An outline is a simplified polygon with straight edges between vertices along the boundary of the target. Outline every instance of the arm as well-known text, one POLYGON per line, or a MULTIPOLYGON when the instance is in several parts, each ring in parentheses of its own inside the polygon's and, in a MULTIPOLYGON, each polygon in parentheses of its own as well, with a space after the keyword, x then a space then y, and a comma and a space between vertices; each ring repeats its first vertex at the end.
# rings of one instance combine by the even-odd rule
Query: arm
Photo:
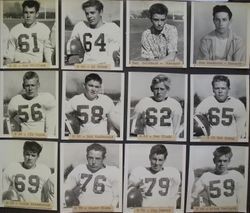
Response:
POLYGON ((236 41, 236 45, 235 52, 233 54, 232 60, 235 61, 243 61, 243 63, 246 59, 246 51, 245 47, 241 38, 240 38, 236 41))
POLYGON ((12 32, 11 30, 9 37, 9 39, 7 43, 6 57, 4 63, 4 65, 6 65, 10 63, 13 63, 14 62, 16 47, 16 40, 14 36, 13 37, 12 32))
POLYGON ((21 131, 21 124, 22 122, 20 118, 19 119, 18 111, 17 107, 15 103, 15 98, 12 98, 10 102, 9 103, 8 108, 8 112, 10 123, 10 132, 15 131, 21 131))
POLYGON ((176 107, 175 108, 175 109, 172 120, 173 122, 173 129, 174 135, 178 135, 177 134, 179 131, 181 122, 182 110, 182 109, 179 103, 178 103, 176 107))
POLYGON ((246 119, 247 119, 245 107, 239 100, 238 104, 239 102, 237 109, 237 111, 235 115, 235 119, 236 125, 237 135, 239 139, 247 138, 246 137, 246 119))
POLYGON ((52 64, 52 55, 53 51, 52 44, 50 38, 50 33, 51 33, 49 29, 47 27, 47 35, 45 40, 44 41, 44 47, 43 47, 45 62, 46 62, 50 64, 52 64))
POLYGON ((197 59, 200 60, 211 60, 210 57, 209 51, 209 47, 206 39, 201 39, 199 49, 198 55, 197 59))
POLYGON ((142 33, 141 44, 141 57, 145 59, 150 60, 154 59, 154 55, 151 49, 150 44, 147 37, 147 30, 142 33))

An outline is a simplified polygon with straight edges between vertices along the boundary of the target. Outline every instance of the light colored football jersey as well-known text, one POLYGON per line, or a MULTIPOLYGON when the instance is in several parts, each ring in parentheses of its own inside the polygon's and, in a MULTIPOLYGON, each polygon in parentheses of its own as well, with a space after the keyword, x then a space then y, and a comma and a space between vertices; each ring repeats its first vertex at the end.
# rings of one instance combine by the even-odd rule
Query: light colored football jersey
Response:
POLYGON ((137 167, 130 172, 129 179, 129 185, 136 185, 141 184, 140 188, 143 190, 145 197, 143 200, 142 207, 176 207, 177 194, 181 180, 180 176, 180 172, 175 168, 171 167, 165 167, 160 171, 154 174, 147 168, 143 167, 137 167))
POLYGON ((238 206, 239 202, 239 199, 246 200, 246 194, 244 191, 244 187, 246 187, 245 183, 246 183, 242 174, 235 170, 229 170, 228 173, 221 175, 217 175, 211 172, 207 172, 205 173, 197 180, 196 185, 199 188, 206 188, 209 198, 213 205, 220 207, 237 207, 241 208, 238 210, 246 208, 245 204, 242 206, 238 206))
POLYGON ((8 191, 9 187, 10 186, 14 187, 21 199, 21 201, 36 202, 41 202, 41 193, 43 185, 48 179, 51 174, 51 173, 50 169, 46 166, 42 164, 36 164, 35 168, 29 169, 27 169, 23 168, 22 163, 18 162, 20 163, 13 163, 3 171, 3 191, 8 191))
POLYGON ((80 40, 85 52, 84 57, 83 64, 110 64, 114 67, 113 52, 119 50, 120 46, 120 28, 114 23, 105 23, 98 28, 91 28, 82 21, 75 25, 73 30, 69 41, 67 45, 67 52, 70 48, 70 41, 76 38, 80 40))
POLYGON ((206 98, 196 107, 195 114, 205 114, 207 115, 211 125, 211 129, 210 136, 223 136, 236 137, 240 137, 243 135, 240 133, 236 131, 241 131, 246 132, 246 126, 245 128, 246 118, 247 116, 245 107, 243 103, 239 100, 233 97, 229 97, 223 102, 218 102, 215 98, 214 96, 210 96, 206 98), (239 127, 237 127, 236 122, 238 120, 239 120, 239 124, 238 122, 239 127))
POLYGON ((83 94, 79 94, 81 95, 76 95, 68 101, 66 102, 65 107, 65 113, 69 113, 73 111, 74 111, 78 112, 76 113, 81 122, 80 131, 81 134, 85 134, 106 135, 108 134, 107 125, 107 116, 114 108, 114 104, 112 100, 108 96, 100 94, 98 95, 97 99, 91 100, 87 99, 85 95, 83 94))
MULTIPOLYGON (((181 116, 182 114, 182 109, 180 103, 174 99, 170 97, 169 96, 166 100, 159 102, 158 102, 152 99, 152 97, 145 97, 139 101, 135 108, 135 113, 136 115, 140 114, 144 112, 146 113, 146 125, 144 129, 144 134, 147 135, 174 135, 173 121, 173 117, 176 116, 181 116)), ((132 127, 132 131, 133 133, 133 129, 132 127)))
POLYGON ((26 99, 21 95, 19 94, 13 97, 10 102, 8 106, 9 115, 11 116, 16 113, 18 117, 21 122, 21 131, 24 132, 46 132, 50 133, 55 131, 54 130, 55 126, 50 126, 51 122, 50 124, 46 124, 46 113, 56 107, 56 102, 54 97, 49 93, 38 93, 38 95, 37 96, 30 100, 26 99))
POLYGON ((43 62, 44 56, 46 62, 50 63, 51 59, 52 49, 50 39, 50 29, 43 23, 38 22, 32 26, 27 28, 21 23, 13 27, 10 31, 10 39, 8 45, 7 57, 14 62, 27 63, 39 63, 43 62))
POLYGON ((76 185, 80 183, 82 191, 78 198, 80 202, 80 206, 108 206, 112 205, 113 199, 117 199, 119 190, 118 191, 119 181, 119 169, 114 166, 107 166, 95 172, 90 171, 85 164, 80 164, 72 170, 72 171, 68 176, 65 182, 65 190, 69 190, 73 189, 76 185))

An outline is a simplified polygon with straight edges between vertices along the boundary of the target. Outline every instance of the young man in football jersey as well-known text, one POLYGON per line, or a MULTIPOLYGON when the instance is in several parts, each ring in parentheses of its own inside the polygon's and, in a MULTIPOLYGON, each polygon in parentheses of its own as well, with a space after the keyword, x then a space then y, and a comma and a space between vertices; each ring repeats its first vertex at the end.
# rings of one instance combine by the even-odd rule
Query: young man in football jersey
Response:
POLYGON ((150 19, 153 25, 149 29, 145 30, 142 34, 141 43, 141 57, 148 60, 167 61, 174 61, 176 57, 177 49, 178 33, 176 27, 172 25, 167 24, 168 9, 165 5, 160 3, 157 3, 152 5, 149 9, 150 19))
MULTIPOLYGON (((110 114, 115 108, 114 104, 111 98, 104 94, 100 94, 102 87, 102 78, 98 74, 94 73, 90 73, 85 77, 85 81, 83 87, 83 93, 76 95, 65 103, 65 111, 66 115, 73 112, 79 122, 80 128, 77 134, 102 135, 107 135, 113 133, 111 124, 110 119, 110 114)), ((66 124, 67 126, 67 119, 66 124)))
POLYGON ((88 0, 82 4, 82 8, 85 13, 87 19, 87 23, 81 21, 75 25, 70 38, 67 44, 67 53, 70 54, 70 50, 71 42, 75 40, 80 41, 84 53, 82 57, 80 58, 80 62, 86 64, 108 64, 113 66, 111 67, 120 66, 120 28, 114 23, 110 23, 104 22, 102 17, 104 8, 103 3, 98 0, 88 0))
POLYGON ((14 63, 39 63, 46 62, 51 64, 51 57, 53 49, 52 48, 50 38, 50 29, 44 24, 37 21, 39 15, 40 3, 35 0, 25 0, 22 5, 23 11, 23 23, 19 23, 10 30, 10 38, 9 38, 7 54, 5 64, 14 63))
POLYGON ((173 98, 169 97, 168 93, 170 89, 170 85, 171 81, 170 78, 163 74, 159 74, 152 79, 151 86, 151 90, 154 96, 149 97, 145 97, 141 99, 135 107, 134 111, 134 115, 132 117, 132 123, 131 134, 134 135, 142 134, 147 135, 161 135, 178 136, 177 133, 179 132, 182 113, 182 108, 179 102, 173 98))
POLYGON ((175 209, 176 207, 178 196, 178 192, 181 181, 180 172, 176 168, 172 167, 164 167, 164 162, 165 164, 167 158, 168 152, 165 146, 160 144, 158 144, 151 147, 149 157, 150 163, 150 167, 137 167, 133 169, 129 175, 128 182, 128 207, 171 207, 175 209), (133 200, 138 198, 131 196, 130 191, 136 189, 140 190, 142 194, 142 203, 134 205, 137 201, 133 200))
POLYGON ((246 181, 241 173, 235 170, 228 169, 233 155, 231 148, 228 146, 219 146, 213 153, 213 160, 215 167, 213 171, 204 172, 199 179, 194 182, 191 195, 192 199, 192 207, 198 206, 202 207, 203 206, 232 207, 236 207, 240 213, 242 211, 246 208, 246 181))
POLYGON ((214 95, 206 98, 199 104, 195 110, 195 114, 199 115, 203 115, 207 118, 210 125, 210 136, 220 136, 235 137, 239 139, 244 139, 246 136, 246 123, 247 115, 246 110, 244 104, 240 100, 233 97, 229 95, 230 87, 230 81, 228 77, 223 75, 214 75, 212 82, 212 86, 214 95))
POLYGON ((204 36, 201 40, 199 50, 198 59, 203 60, 214 60, 235 61, 246 61, 246 50, 242 39, 232 31, 231 27, 232 17, 232 13, 230 9, 225 5, 216 5, 213 9, 213 21, 215 26, 215 30, 204 36))
POLYGON ((86 156, 87 164, 81 164, 75 167, 69 174, 64 184, 65 194, 65 201, 66 207, 79 206, 112 206, 114 210, 120 205, 119 203, 119 184, 121 184, 119 179, 120 173, 118 168, 114 166, 105 165, 104 161, 105 161, 107 151, 105 146, 101 145, 97 143, 95 143, 88 146, 86 150, 87 152, 86 156))
POLYGON ((40 83, 38 73, 31 71, 29 71, 24 74, 23 79, 23 93, 17 95, 12 97, 8 105, 8 110, 10 121, 11 128, 11 132, 26 132, 41 133, 45 133, 49 136, 55 136, 56 130, 56 116, 57 118, 56 101, 54 96, 49 93, 45 92, 39 92, 40 83))
POLYGON ((49 202, 49 199, 44 201, 43 197, 49 198, 51 194, 51 191, 45 191, 44 186, 48 180, 51 174, 51 170, 47 166, 43 164, 37 163, 37 161, 42 150, 42 145, 35 141, 26 141, 23 146, 23 155, 24 159, 23 162, 19 162, 10 164, 3 172, 3 192, 2 197, 3 201, 6 200, 14 200, 30 202, 49 202))

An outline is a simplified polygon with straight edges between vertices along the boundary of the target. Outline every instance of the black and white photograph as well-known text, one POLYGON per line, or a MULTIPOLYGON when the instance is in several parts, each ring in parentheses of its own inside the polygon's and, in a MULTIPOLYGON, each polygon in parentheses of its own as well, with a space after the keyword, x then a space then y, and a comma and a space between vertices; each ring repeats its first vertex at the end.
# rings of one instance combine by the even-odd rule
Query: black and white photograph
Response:
POLYGON ((149 72, 130 72, 129 75, 128 101, 127 136, 128 139, 149 140, 161 140, 186 141, 186 134, 187 98, 187 76, 183 74, 161 73, 149 72))
POLYGON ((3 107, 2 114, 3 114, 1 134, 5 136, 16 137, 37 137, 42 138, 46 137, 55 138, 58 134, 58 73, 55 71, 22 71, 20 70, 16 71, 11 70, 3 72, 3 81, 1 91, 3 91, 2 99, 1 99, 3 107))
POLYGON ((3 24, 4 28, 2 29, 3 37, 1 41, 5 48, 7 40, 7 49, 2 52, 4 68, 45 68, 58 66, 58 10, 58 0, 3 0, 3 24))
POLYGON ((186 2, 155 1, 149 0, 145 1, 127 1, 127 45, 126 50, 127 66, 136 67, 186 67, 186 45, 187 37, 186 28, 187 14, 186 16, 187 7, 186 2))
POLYGON ((201 210, 208 212, 246 212, 247 201, 248 159, 248 147, 240 146, 233 146, 222 145, 218 146, 191 146, 190 153, 188 187, 187 212, 199 212, 201 210))
POLYGON ((57 142, 26 140, 1 140, 0 143, 1 156, 0 154, 1 182, 1 189, 2 204, 4 207, 11 208, 53 210, 57 210, 57 142))
POLYGON ((125 153, 126 157, 125 162, 124 196, 124 207, 123 212, 130 213, 134 212, 135 208, 143 209, 150 208, 156 212, 160 212, 159 209, 166 209, 166 212, 184 213, 184 202, 185 176, 185 163, 186 147, 183 145, 145 144, 126 144, 125 153))
POLYGON ((247 142, 249 133, 248 131, 249 127, 249 77, 245 75, 222 75, 224 74, 214 75, 191 75, 191 110, 190 114, 192 119, 190 119, 190 137, 192 141, 214 141, 237 142, 247 142))
POLYGON ((121 70, 123 66, 123 1, 103 0, 76 0, 74 1, 62 0, 62 55, 62 67, 71 69, 100 70, 121 70))
POLYGON ((61 143, 61 176, 60 185, 61 193, 61 213, 76 212, 121 212, 122 210, 122 152, 122 144, 94 143, 70 143, 61 143))
POLYGON ((123 138, 124 94, 124 77, 123 73, 117 72, 101 72, 79 71, 68 71, 63 73, 63 97, 62 104, 63 102, 62 121, 62 137, 66 139, 87 139, 98 140, 102 139, 107 140, 120 140, 123 138))
POLYGON ((248 5, 241 3, 232 3, 206 2, 208 3, 200 2, 193 2, 192 5, 191 42, 191 49, 190 60, 191 66, 200 67, 211 67, 240 68, 249 68, 249 30, 248 5))

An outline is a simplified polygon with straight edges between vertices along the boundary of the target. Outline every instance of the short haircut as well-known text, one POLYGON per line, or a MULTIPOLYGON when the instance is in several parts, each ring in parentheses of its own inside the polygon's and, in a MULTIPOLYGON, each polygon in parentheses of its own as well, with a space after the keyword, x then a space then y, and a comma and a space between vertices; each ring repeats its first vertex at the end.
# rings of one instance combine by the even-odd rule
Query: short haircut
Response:
POLYGON ((163 145, 162 144, 158 144, 153 146, 152 145, 150 152, 149 158, 150 158, 155 154, 160 155, 158 154, 163 154, 164 156, 164 158, 165 160, 168 154, 167 148, 163 145))
POLYGON ((37 79, 37 82, 39 82, 39 77, 37 73, 33 71, 29 71, 25 73, 23 77, 23 83, 25 80, 29 80, 35 78, 37 79))
POLYGON ((167 89, 168 91, 170 88, 171 81, 170 78, 163 74, 160 74, 156 76, 152 79, 151 86, 151 90, 153 90, 154 86, 159 83, 163 82, 165 86, 167 89))
POLYGON ((152 20, 152 16, 155 14, 165 14, 167 17, 168 12, 168 8, 163 4, 159 3, 158 3, 151 5, 151 7, 149 9, 150 20, 151 18, 152 20))
POLYGON ((215 162, 216 158, 218 158, 224 155, 228 156, 230 160, 232 158, 233 154, 231 148, 228 146, 221 146, 217 148, 216 149, 213 153, 214 159, 215 162))
POLYGON ((223 75, 216 75, 215 77, 214 75, 212 82, 212 86, 214 87, 215 82, 219 82, 222 81, 226 82, 228 88, 230 88, 230 81, 228 77, 223 75))
POLYGON ((219 12, 224 12, 228 13, 229 19, 230 21, 232 17, 232 13, 230 9, 225 5, 217 5, 213 7, 213 18, 215 18, 215 14, 219 12))
POLYGON ((90 145, 87 147, 87 157, 88 155, 91 150, 100 151, 102 152, 102 157, 105 158, 106 156, 106 148, 103 146, 97 143, 94 143, 90 145))
POLYGON ((82 4, 82 9, 84 10, 89 7, 95 7, 99 12, 103 11, 103 3, 98 0, 89 0, 87 1, 82 4))
POLYGON ((85 84, 90 81, 92 80, 97 81, 101 84, 102 84, 102 79, 99 75, 95 73, 92 73, 88 75, 85 77, 85 84))
POLYGON ((39 155, 42 150, 42 146, 38 143, 35 141, 25 141, 24 145, 23 146, 23 152, 28 151, 30 151, 38 154, 39 155))
POLYGON ((34 7, 37 13, 39 11, 40 7, 40 3, 38 1, 34 0, 25 0, 22 5, 23 11, 26 6, 29 8, 33 8, 34 7))

